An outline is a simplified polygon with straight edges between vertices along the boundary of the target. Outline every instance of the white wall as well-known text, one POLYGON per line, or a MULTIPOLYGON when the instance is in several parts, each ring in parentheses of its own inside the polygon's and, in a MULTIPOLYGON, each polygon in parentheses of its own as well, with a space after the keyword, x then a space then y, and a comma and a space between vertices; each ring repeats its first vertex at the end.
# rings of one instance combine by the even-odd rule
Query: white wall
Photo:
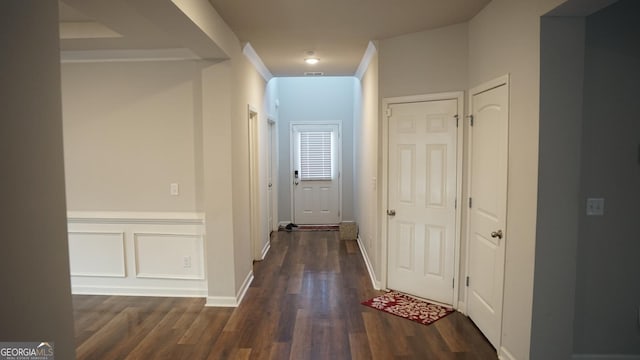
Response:
POLYGON ((309 122, 338 121, 342 122, 342 221, 354 220, 353 200, 353 116, 354 102, 353 85, 356 79, 352 77, 325 77, 297 78, 278 78, 279 119, 278 123, 279 153, 279 179, 278 186, 279 222, 288 222, 292 220, 291 207, 290 127, 291 122, 302 121, 309 122))
MULTIPOLYGON (((379 41, 379 52, 380 100, 390 97, 441 93, 456 91, 465 91, 468 87, 468 41, 469 35, 468 22, 400 36, 379 41)), ((459 287, 459 300, 463 302, 465 292, 463 287, 459 287)), ((463 197, 466 197, 466 175, 463 179, 463 197)), ((468 123, 463 121, 465 140, 468 132, 468 123)), ((464 239, 462 240, 461 259, 465 257, 464 239)), ((461 222, 464 226, 467 212, 463 210, 461 222)), ((387 221, 387 216, 381 213, 380 222, 387 221)), ((466 169, 466 157, 463 157, 463 168, 466 169)), ((375 268, 379 267, 381 259, 377 259, 375 268)), ((382 244, 377 244, 377 251, 381 251, 382 244)), ((379 143, 382 143, 382 131, 379 135, 379 143)), ((381 276, 381 272, 376 272, 377 279, 381 276)), ((467 234, 463 227, 461 234, 467 234)), ((460 269, 460 274, 464 274, 464 269, 460 269)), ((382 159, 381 152, 378 159, 382 159)), ((466 154, 465 148, 462 154, 466 154)))
POLYGON ((4 341, 47 341, 55 343, 55 357, 61 359, 75 359, 74 329, 69 278, 69 263, 66 232, 61 98, 58 41, 58 2, 53 0, 12 0, 3 2, 0 14, 0 45, 5 56, 0 57, 0 102, 2 109, 2 120, 0 124, 0 145, 3 155, 0 159, 2 174, 0 178, 2 201, 2 253, 0 261, 0 280, 2 295, 0 338, 4 341))
POLYGON ((510 110, 507 226, 507 236, 501 349, 498 353, 518 359, 529 359, 531 329, 537 201, 537 186, 540 55, 539 51, 540 29, 540 16, 552 8, 552 1, 526 1, 494 0, 469 22, 469 88, 503 75, 510 74, 510 110))
MULTIPOLYGON (((232 164, 232 176, 233 182, 232 187, 233 199, 234 231, 235 281, 236 291, 239 292, 252 272, 253 255, 247 216, 250 212, 249 185, 249 134, 248 105, 258 109, 263 109, 263 105, 266 83, 260 74, 246 58, 238 47, 237 52, 232 55, 233 82, 231 86, 233 96, 232 101, 231 126, 232 164)), ((258 119, 261 124, 266 123, 266 114, 261 112, 258 119)), ((265 189, 264 183, 265 179, 261 179, 261 189, 265 189)), ((260 218, 260 222, 265 220, 260 218)))
POLYGON ((202 140, 203 116, 202 107, 203 89, 201 69, 207 63, 190 61, 107 62, 62 64, 62 76, 65 164, 69 218, 69 243, 71 259, 73 293, 95 294, 197 296, 206 295, 203 214, 203 144, 202 140), (179 196, 170 195, 170 183, 179 184, 179 196), (185 218, 197 225, 186 228, 180 224, 185 218), (121 253, 109 252, 118 243, 121 253), (161 234, 160 237, 148 237, 149 233, 161 234), (185 265, 185 257, 189 258, 190 266, 185 265), (121 273, 111 271, 122 267, 121 273))
MULTIPOLYGON (((132 217, 151 216, 156 222, 168 212, 171 217, 199 219, 204 211, 206 237, 204 242, 209 305, 235 306, 252 278, 252 245, 250 241, 247 215, 249 211, 249 143, 248 105, 258 109, 261 123, 266 124, 265 81, 241 52, 240 41, 206 0, 182 0, 174 3, 227 54, 229 60, 192 62, 161 62, 65 65, 65 132, 71 209, 92 212, 126 213, 132 217), (180 183, 180 196, 169 196, 169 183, 180 183)), ((266 180, 261 177, 260 200, 265 198, 266 180)), ((266 127, 261 127, 260 138, 262 143, 266 127)), ((266 204, 263 200, 259 206, 263 215, 266 204)), ((267 220, 262 217, 258 220, 262 225, 267 220)), ((266 170, 261 162, 261 175, 266 170)), ((269 238, 262 236, 264 244, 269 238)))
POLYGON ((638 92, 640 80, 640 25, 638 18, 640 3, 632 0, 622 0, 610 7, 586 18, 586 30, 582 150, 580 179, 579 238, 578 242, 574 339, 574 353, 599 355, 603 359, 615 354, 635 355, 635 359, 640 358, 640 283, 637 278, 640 273, 639 209, 640 191, 640 130, 638 92), (587 216, 584 209, 585 199, 592 198, 605 198, 604 216, 587 216))
POLYGON ((378 185, 380 177, 379 154, 379 132, 380 122, 378 114, 379 110, 379 56, 377 50, 371 58, 361 79, 354 84, 355 101, 354 114, 354 196, 355 218, 359 228, 359 237, 360 245, 365 253, 373 280, 376 287, 380 287, 381 261, 381 246, 379 232, 378 215, 380 203, 378 185))
POLYGON ((196 212, 196 153, 201 153, 201 149, 196 149, 196 126, 201 120, 201 78, 198 63, 189 61, 161 62, 129 62, 62 64, 63 109, 68 208, 72 211, 155 211, 196 212), (180 196, 170 195, 170 183, 179 183, 180 196))
POLYGON ((404 35, 379 41, 380 83, 380 98, 436 93, 465 90, 467 86, 468 34, 468 23, 463 23, 436 29, 404 35))
POLYGON ((506 74, 511 74, 510 113, 510 147, 507 228, 509 242, 507 246, 503 329, 501 355, 506 358, 529 359, 530 326, 531 328, 537 201, 538 124, 539 104, 539 63, 540 16, 560 4, 562 0, 517 1, 493 0, 468 23, 380 41, 380 96, 385 97, 468 89, 506 74))

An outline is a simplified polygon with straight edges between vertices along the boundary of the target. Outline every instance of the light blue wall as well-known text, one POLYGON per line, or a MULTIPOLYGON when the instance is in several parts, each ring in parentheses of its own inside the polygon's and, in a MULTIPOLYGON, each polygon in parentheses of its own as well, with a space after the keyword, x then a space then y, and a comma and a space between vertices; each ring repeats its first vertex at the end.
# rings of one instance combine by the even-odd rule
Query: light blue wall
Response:
POLYGON ((308 122, 341 121, 342 128, 342 221, 349 221, 354 219, 353 197, 353 127, 354 105, 354 83, 358 80, 353 77, 292 77, 292 78, 278 78, 278 98, 279 102, 278 115, 279 170, 278 177, 278 218, 280 222, 288 222, 292 220, 291 203, 290 126, 291 122, 308 122))

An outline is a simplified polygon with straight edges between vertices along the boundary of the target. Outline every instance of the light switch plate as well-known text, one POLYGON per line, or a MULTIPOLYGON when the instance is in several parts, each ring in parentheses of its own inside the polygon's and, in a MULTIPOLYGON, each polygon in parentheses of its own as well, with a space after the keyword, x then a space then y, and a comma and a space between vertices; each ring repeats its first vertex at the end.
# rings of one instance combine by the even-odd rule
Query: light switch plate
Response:
POLYGON ((604 213, 604 199, 602 198, 589 198, 587 199, 586 208, 586 214, 589 216, 602 216, 604 213))
POLYGON ((173 196, 178 196, 179 194, 179 185, 177 183, 174 183, 170 184, 170 194, 173 196))

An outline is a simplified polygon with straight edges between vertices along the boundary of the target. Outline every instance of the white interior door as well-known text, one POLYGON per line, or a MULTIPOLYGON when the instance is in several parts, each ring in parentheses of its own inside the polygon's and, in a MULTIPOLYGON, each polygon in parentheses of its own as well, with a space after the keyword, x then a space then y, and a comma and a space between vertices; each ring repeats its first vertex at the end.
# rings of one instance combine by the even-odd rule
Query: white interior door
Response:
POLYGON ((388 206, 388 275, 387 284, 389 288, 452 305, 455 256, 456 213, 455 204, 457 184, 457 135, 456 118, 458 106, 456 100, 440 100, 390 105, 389 129, 388 206))
POLYGON ((470 187, 468 275, 468 283, 467 302, 468 314, 495 348, 499 349, 502 317, 503 288, 505 256, 507 189, 508 150, 508 85, 505 80, 496 87, 490 85, 472 92, 471 107, 473 124, 470 130, 470 187))
POLYGON ((336 224, 340 222, 340 146, 339 142, 340 128, 337 124, 299 124, 292 125, 293 153, 292 169, 294 206, 294 223, 299 224, 336 224))

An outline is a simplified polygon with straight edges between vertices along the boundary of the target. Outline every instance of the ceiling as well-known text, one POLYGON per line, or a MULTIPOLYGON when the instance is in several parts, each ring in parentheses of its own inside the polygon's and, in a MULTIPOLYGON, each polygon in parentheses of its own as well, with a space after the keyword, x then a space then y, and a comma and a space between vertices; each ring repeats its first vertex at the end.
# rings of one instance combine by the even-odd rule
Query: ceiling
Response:
MULTIPOLYGON (((280 0, 258 1, 236 0, 208 0, 243 43, 249 42, 274 76, 300 76, 307 72, 322 72, 326 75, 354 75, 370 40, 380 40, 404 34, 465 22, 479 12, 491 0, 324 0, 320 1, 302 0, 280 0), (306 65, 303 60, 311 50, 321 61, 315 65, 306 65)), ((125 51, 130 54, 136 51, 155 52, 155 57, 164 55, 212 59, 226 57, 213 41, 206 41, 196 27, 171 1, 141 0, 62 0, 60 4, 61 44, 63 55, 94 55, 117 57, 125 51)))

